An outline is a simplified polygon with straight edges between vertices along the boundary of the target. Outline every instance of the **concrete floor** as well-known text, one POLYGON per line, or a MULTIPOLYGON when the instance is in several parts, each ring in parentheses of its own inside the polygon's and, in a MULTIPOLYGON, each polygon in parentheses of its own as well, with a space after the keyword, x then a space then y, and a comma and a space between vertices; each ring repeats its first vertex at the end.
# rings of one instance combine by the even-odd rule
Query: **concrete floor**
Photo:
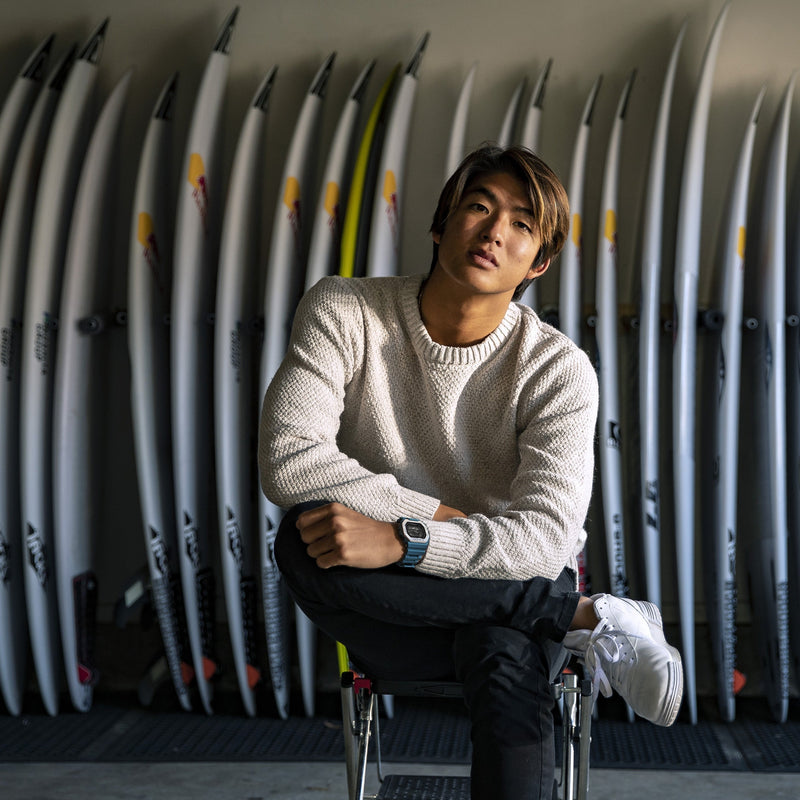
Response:
MULTIPOLYGON (((346 800, 344 769, 342 765, 325 763, 102 764, 35 764, 0 764, 0 799, 5 800, 72 800, 87 797, 99 800, 265 800, 272 798, 283 800, 346 800)), ((692 772, 594 769, 591 773, 590 800, 664 800, 671 798, 690 800, 783 800, 800 800, 800 775, 730 772, 692 772)), ((466 767, 450 768, 400 764, 387 766, 390 773, 465 775, 466 767)), ((368 778, 368 793, 377 791, 377 778, 371 765, 368 778)))

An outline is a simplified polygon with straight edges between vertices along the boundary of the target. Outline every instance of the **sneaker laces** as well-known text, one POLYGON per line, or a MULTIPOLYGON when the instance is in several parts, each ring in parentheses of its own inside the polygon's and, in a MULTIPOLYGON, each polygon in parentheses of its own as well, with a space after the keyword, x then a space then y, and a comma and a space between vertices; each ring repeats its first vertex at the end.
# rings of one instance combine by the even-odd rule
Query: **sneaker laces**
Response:
POLYGON ((632 638, 645 638, 616 628, 612 628, 608 620, 603 619, 592 632, 584 654, 584 660, 592 681, 592 697, 595 702, 601 690, 604 697, 610 697, 612 693, 610 679, 606 672, 607 668, 618 662, 624 662, 635 663, 635 652, 631 647, 628 652, 621 646, 617 636, 632 638))

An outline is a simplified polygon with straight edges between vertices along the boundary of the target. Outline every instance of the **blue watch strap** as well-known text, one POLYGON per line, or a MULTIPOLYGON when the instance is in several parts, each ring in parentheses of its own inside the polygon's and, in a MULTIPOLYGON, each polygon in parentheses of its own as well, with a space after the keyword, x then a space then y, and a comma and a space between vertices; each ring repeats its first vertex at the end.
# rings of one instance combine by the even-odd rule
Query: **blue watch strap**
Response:
POLYGON ((397 564, 403 567, 414 567, 425 557, 430 539, 429 533, 426 524, 419 519, 405 518, 399 518, 397 525, 398 536, 406 544, 406 551, 403 557, 397 564))

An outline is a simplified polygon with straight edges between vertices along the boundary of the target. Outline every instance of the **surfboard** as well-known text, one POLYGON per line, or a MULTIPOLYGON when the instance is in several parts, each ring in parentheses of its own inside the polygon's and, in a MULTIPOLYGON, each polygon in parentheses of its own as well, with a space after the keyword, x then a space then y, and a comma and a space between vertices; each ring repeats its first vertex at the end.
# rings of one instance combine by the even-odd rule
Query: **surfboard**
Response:
POLYGON ((687 26, 684 22, 673 46, 665 74, 654 129, 646 189, 642 228, 641 274, 641 295, 639 321, 639 415, 640 437, 640 491, 642 551, 645 569, 645 589, 648 600, 661 607, 661 560, 660 556, 661 522, 659 455, 660 449, 659 385, 661 324, 660 311, 665 180, 670 111, 678 60, 687 26))
POLYGON ((381 88, 371 110, 360 143, 353 171, 342 230, 341 254, 339 274, 345 277, 359 276, 364 274, 372 210, 371 206, 374 190, 378 159, 383 140, 388 102, 400 71, 400 65, 396 65, 381 88))
MULTIPOLYGON (((786 350, 787 434, 787 512, 789 532, 788 553, 789 589, 800 586, 800 223, 800 180, 795 176, 793 188, 792 212, 788 222, 789 236, 788 240, 786 298, 787 314, 786 350)), ((793 664, 795 677, 800 676, 800 613, 793 605, 789 611, 790 635, 790 654, 793 664)))
POLYGON ((62 646, 68 690, 74 709, 84 712, 91 708, 94 687, 99 678, 94 656, 98 583, 95 562, 98 519, 96 498, 99 494, 97 444, 102 433, 97 422, 103 419, 98 394, 98 376, 106 364, 107 340, 102 336, 110 323, 106 296, 114 257, 110 234, 117 176, 119 134, 133 71, 128 71, 119 81, 103 107, 90 139, 76 193, 64 269, 55 364, 53 411, 53 490, 55 573, 62 646))
POLYGON ((510 98, 497 136, 497 144, 502 147, 508 146, 514 143, 519 119, 521 102, 527 80, 524 78, 520 80, 510 98))
POLYGON ((531 92, 530 99, 523 123, 520 139, 520 144, 534 152, 538 153, 539 147, 544 98, 547 81, 552 65, 552 59, 548 59, 538 75, 531 92))
POLYGON ((276 72, 274 66, 259 85, 247 110, 237 146, 231 174, 222 230, 216 300, 214 348, 215 426, 216 466, 221 567, 231 647, 240 694, 248 717, 256 714, 255 688, 261 679, 256 643, 257 603, 258 598, 256 568, 258 561, 254 514, 258 489, 255 449, 257 410, 254 383, 259 342, 255 321, 258 314, 257 294, 260 234, 265 155, 266 125, 270 96, 276 72))
POLYGON ((599 445, 599 462, 607 557, 611 592, 618 597, 627 597, 629 592, 625 553, 625 512, 624 507, 621 438, 622 425, 619 392, 618 330, 619 326, 617 279, 618 261, 618 232, 620 157, 625 118, 635 75, 635 71, 628 79, 619 98, 607 150, 601 193, 596 285, 596 311, 597 365, 599 388, 598 435, 599 445))
POLYGON ((2 212, 6 199, 18 149, 30 114, 40 90, 55 35, 50 35, 37 46, 26 61, 17 76, 3 104, 0 114, 0 212, 2 212))
POLYGON ((57 64, 49 76, 32 110, 19 146, 0 227, 0 688, 8 712, 15 716, 21 714, 26 677, 28 638, 23 577, 23 556, 20 533, 22 526, 20 503, 19 451, 20 443, 20 354, 25 282, 37 182, 54 113, 77 49, 73 47, 57 64))
POLYGON ((194 676, 183 619, 184 612, 179 581, 178 542, 176 530, 170 416, 169 328, 167 322, 170 309, 172 221, 172 114, 177 86, 177 75, 172 75, 161 90, 151 114, 141 152, 134 195, 128 271, 128 343, 131 366, 131 400, 135 458, 150 589, 163 644, 167 671, 180 704, 186 711, 191 709, 189 685, 194 676))
MULTIPOLYGON (((602 82, 602 76, 598 76, 591 88, 583 108, 577 133, 573 147, 568 188, 571 216, 570 233, 560 256, 559 267, 559 329, 580 347, 581 345, 581 278, 583 254, 582 224, 586 167, 593 114, 597 96, 602 82)), ((585 550, 578 555, 578 585, 581 592, 587 591, 589 582, 585 550)))
POLYGON ((776 721, 783 722, 787 719, 789 694, 788 587, 788 543, 786 437, 786 192, 789 126, 795 79, 793 74, 787 85, 773 125, 764 164, 758 212, 755 216, 755 241, 745 294, 744 314, 759 321, 756 332, 747 334, 743 342, 740 441, 741 487, 739 509, 741 538, 749 575, 755 636, 764 670, 764 690, 770 710, 776 721))
MULTIPOLYGON (((552 59, 549 59, 541 70, 533 87, 528 106, 523 122, 522 130, 520 136, 520 145, 538 154, 539 146, 543 103, 547 79, 552 65, 552 59)), ((539 308, 538 291, 538 285, 536 281, 532 281, 528 286, 521 299, 522 302, 535 309, 539 308)))
POLYGON ((451 126, 445 162, 444 183, 453 174, 465 155, 465 145, 470 104, 478 66, 477 62, 472 65, 463 82, 456 105, 451 126))
POLYGON ((577 344, 581 344, 581 281, 582 259, 582 227, 586 167, 593 114, 597 97, 602 81, 601 75, 595 81, 584 104, 577 134, 573 147, 568 190, 571 214, 570 234, 560 257, 559 272, 560 276, 559 289, 559 326, 561 331, 577 344))
POLYGON ((724 24, 729 8, 727 1, 717 18, 704 54, 700 77, 692 109, 684 154, 677 227, 674 280, 674 315, 672 417, 673 473, 676 562, 686 702, 691 723, 697 724, 697 712, 695 650, 695 614, 694 567, 695 529, 695 465, 697 298, 706 138, 714 69, 724 24))
POLYGON ((716 675, 718 701, 721 717, 729 722, 735 719, 736 610, 737 598, 736 575, 739 418, 739 397, 741 365, 742 312, 748 201, 752 155, 759 113, 764 95, 763 88, 753 106, 734 168, 720 237, 719 261, 714 278, 713 297, 720 311, 703 330, 704 348, 698 349, 704 363, 700 370, 702 378, 702 447, 700 453, 702 532, 706 604, 716 675))
POLYGON ((306 273, 305 288, 309 290, 322 276, 338 274, 340 265, 342 225, 352 166, 356 128, 365 93, 376 62, 371 60, 357 77, 349 93, 339 118, 322 178, 320 196, 317 205, 311 237, 306 273))
POLYGON ((418 82, 418 73, 429 37, 428 32, 421 37, 400 81, 387 123, 378 171, 378 179, 375 191, 366 267, 368 276, 387 276, 396 274, 399 262, 403 203, 405 184, 405 170, 409 132, 418 82))
POLYGON ((80 52, 67 80, 52 124, 39 180, 33 218, 22 331, 21 374, 20 476, 24 547, 27 553, 24 570, 27 615, 35 669, 42 700, 48 713, 54 716, 58 711, 58 696, 62 664, 59 639, 53 556, 53 491, 51 466, 52 446, 52 415, 57 319, 66 246, 73 201, 92 121, 91 104, 99 60, 107 26, 107 19, 92 34, 80 52))
POLYGON ((212 679, 218 670, 214 636, 215 579, 211 548, 214 522, 212 374, 213 358, 213 315, 222 195, 222 166, 223 108, 229 65, 230 41, 238 12, 236 8, 226 19, 210 53, 197 95, 187 138, 179 188, 174 247, 174 268, 171 305, 171 414, 177 527, 181 544, 179 561, 187 627, 197 685, 206 714, 212 714, 212 679))
MULTIPOLYGON (((334 52, 323 63, 312 80, 299 114, 286 158, 276 207, 266 271, 265 310, 265 335, 261 358, 260 385, 262 398, 285 354, 294 311, 303 286, 308 229, 304 211, 313 207, 311 200, 323 102, 335 56, 334 52)), ((274 540, 282 514, 260 491, 259 502, 262 590, 270 674, 277 708, 282 718, 288 716, 290 659, 288 629, 288 603, 286 590, 274 559, 274 540)), ((305 695, 313 694, 315 638, 313 625, 298 609, 296 618, 301 677, 305 695)))

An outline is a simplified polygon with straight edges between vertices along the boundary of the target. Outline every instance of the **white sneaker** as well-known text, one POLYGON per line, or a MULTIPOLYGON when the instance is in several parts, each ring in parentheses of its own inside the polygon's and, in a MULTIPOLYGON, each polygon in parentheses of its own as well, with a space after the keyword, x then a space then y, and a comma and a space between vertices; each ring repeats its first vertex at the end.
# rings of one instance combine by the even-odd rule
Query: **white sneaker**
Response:
POLYGON ((593 631, 581 630, 568 632, 564 640, 565 647, 583 660, 593 682, 595 697, 599 688, 606 697, 611 695, 612 687, 641 716, 658 725, 669 726, 676 720, 683 692, 683 673, 681 657, 677 649, 666 644, 660 610, 652 603, 621 598, 606 594, 592 596, 595 611, 600 621, 593 631))

